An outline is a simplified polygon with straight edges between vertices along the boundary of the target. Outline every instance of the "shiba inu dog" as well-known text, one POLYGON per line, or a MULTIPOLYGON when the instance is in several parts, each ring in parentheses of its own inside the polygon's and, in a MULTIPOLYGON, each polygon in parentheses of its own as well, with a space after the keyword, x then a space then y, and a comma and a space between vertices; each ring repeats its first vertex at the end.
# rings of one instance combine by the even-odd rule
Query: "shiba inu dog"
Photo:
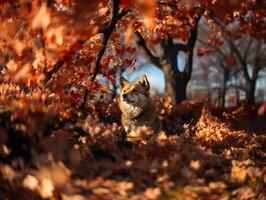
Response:
POLYGON ((159 131, 160 127, 160 122, 157 116, 154 108, 151 101, 150 94, 149 96, 150 85, 146 75, 142 75, 140 79, 132 83, 128 82, 124 77, 120 77, 119 81, 120 87, 120 97, 119 106, 122 112, 122 124, 125 130, 129 135, 134 136, 136 132, 137 128, 144 126, 148 127, 155 131, 155 132, 159 131))

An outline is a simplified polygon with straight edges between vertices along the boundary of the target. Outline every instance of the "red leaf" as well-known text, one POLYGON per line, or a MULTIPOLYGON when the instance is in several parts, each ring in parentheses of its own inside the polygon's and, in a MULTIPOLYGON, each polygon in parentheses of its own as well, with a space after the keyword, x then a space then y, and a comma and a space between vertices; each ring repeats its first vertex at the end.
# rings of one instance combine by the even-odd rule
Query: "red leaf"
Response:
POLYGON ((134 64, 134 60, 125 59, 125 63, 130 66, 134 64))
POLYGON ((80 79, 83 79, 85 77, 86 73, 84 70, 83 72, 79 72, 78 74, 80 79))
POLYGON ((81 96, 81 94, 77 92, 74 92, 73 89, 70 93, 70 95, 75 101, 79 99, 81 96))
POLYGON ((112 60, 114 60, 114 56, 110 55, 107 55, 105 58, 106 62, 108 62, 108 63, 112 60))
POLYGON ((113 85, 115 82, 115 80, 113 76, 106 76, 106 77, 113 85))
POLYGON ((128 0, 121 0, 121 7, 124 8, 129 8, 129 4, 130 5, 128 0))
POLYGON ((232 55, 228 55, 230 56, 225 57, 223 61, 224 61, 224 63, 228 66, 232 66, 236 65, 236 60, 234 56, 232 55))
POLYGON ((211 53, 217 51, 217 49, 215 48, 198 48, 197 51, 197 55, 199 56, 203 56, 203 55, 211 53))
POLYGON ((220 46, 224 43, 222 41, 217 38, 209 37, 207 40, 207 44, 211 46, 220 46))
POLYGON ((127 51, 123 48, 119 49, 116 49, 117 55, 122 55, 127 51))
POLYGON ((120 34, 118 33, 113 33, 110 37, 110 39, 114 41, 118 41, 120 36, 120 34))
POLYGON ((259 107, 258 111, 258 115, 262 115, 266 113, 266 101, 265 103, 261 103, 263 104, 259 107))
POLYGON ((89 69, 90 74, 94 74, 95 71, 95 67, 94 66, 90 66, 89 69))
POLYGON ((127 49, 126 49, 128 53, 134 54, 136 52, 136 48, 127 47, 127 49))
POLYGON ((203 48, 198 48, 197 51, 197 55, 199 56, 201 56, 205 55, 205 50, 204 52, 203 48))

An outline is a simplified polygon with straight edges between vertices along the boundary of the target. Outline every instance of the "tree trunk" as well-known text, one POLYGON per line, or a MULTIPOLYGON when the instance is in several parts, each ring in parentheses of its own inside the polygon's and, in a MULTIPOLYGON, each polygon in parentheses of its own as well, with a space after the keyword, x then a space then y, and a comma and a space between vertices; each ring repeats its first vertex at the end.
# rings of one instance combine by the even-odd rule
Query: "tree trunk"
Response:
MULTIPOLYGON (((198 32, 198 27, 196 26, 190 32, 190 36, 186 44, 178 43, 174 44, 173 40, 168 40, 163 43, 164 50, 164 54, 163 59, 159 59, 159 63, 164 73, 165 77, 165 83, 166 87, 165 90, 172 98, 175 101, 176 105, 187 98, 186 91, 189 80, 190 80, 193 66, 193 54, 196 41, 198 32), (179 52, 183 52, 186 53, 185 66, 184 72, 179 70, 177 60, 179 52)), ((200 18, 203 13, 203 10, 200 11, 202 12, 196 20, 197 26, 200 19, 200 18)))
POLYGON ((176 83, 177 91, 176 89, 177 93, 175 99, 176 103, 180 103, 182 101, 187 99, 186 91, 189 80, 186 78, 185 78, 183 74, 179 74, 176 78, 176 83))
POLYGON ((186 99, 187 95, 186 94, 186 90, 189 79, 187 77, 186 79, 186 74, 177 70, 176 66, 171 66, 171 64, 167 63, 163 65, 162 66, 161 70, 162 69, 164 73, 165 77, 165 92, 173 99, 174 103, 178 103, 177 104, 186 99))
POLYGON ((162 42, 163 50, 164 50, 163 55, 159 60, 158 63, 161 69, 163 70, 165 78, 165 92, 171 97, 175 104, 179 104, 182 101, 186 99, 186 91, 187 85, 191 75, 193 62, 193 52, 196 39, 195 30, 193 30, 193 41, 192 43, 190 39, 188 43, 189 44, 174 44, 173 40, 172 39, 166 40, 162 42), (185 61, 185 68, 183 72, 178 69, 178 65, 177 61, 178 55, 181 51, 187 54, 185 61))
POLYGON ((220 105, 223 109, 225 107, 226 93, 226 87, 225 89, 226 85, 226 83, 224 80, 221 94, 221 101, 220 105))
POLYGON ((221 105, 223 109, 225 107, 226 93, 226 88, 227 82, 229 78, 229 71, 227 69, 223 69, 223 84, 222 88, 221 101, 221 105))
POLYGON ((248 103, 254 103, 255 101, 255 92, 256 84, 256 80, 251 80, 248 85, 248 89, 246 98, 248 103))

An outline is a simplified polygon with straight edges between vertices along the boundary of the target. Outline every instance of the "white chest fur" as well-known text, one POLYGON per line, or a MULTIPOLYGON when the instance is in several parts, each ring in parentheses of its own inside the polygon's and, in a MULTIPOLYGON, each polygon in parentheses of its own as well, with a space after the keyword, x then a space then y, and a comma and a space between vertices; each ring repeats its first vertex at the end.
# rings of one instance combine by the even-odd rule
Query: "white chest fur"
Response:
POLYGON ((143 109, 139 107, 131 105, 125 102, 123 102, 123 107, 122 111, 124 115, 130 117, 130 118, 134 118, 140 115, 143 111, 143 109))

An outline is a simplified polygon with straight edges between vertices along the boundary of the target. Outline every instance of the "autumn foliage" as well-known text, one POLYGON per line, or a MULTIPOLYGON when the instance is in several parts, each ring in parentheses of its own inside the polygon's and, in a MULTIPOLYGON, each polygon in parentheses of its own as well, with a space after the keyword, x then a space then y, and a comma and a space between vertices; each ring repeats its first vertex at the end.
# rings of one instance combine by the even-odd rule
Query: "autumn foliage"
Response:
MULTIPOLYGON (((122 69, 134 69, 140 51, 136 35, 140 35, 150 49, 156 51, 155 45, 170 38, 174 41, 188 41, 191 31, 197 27, 198 20, 203 16, 210 25, 216 24, 213 35, 207 38, 207 45, 196 49, 198 56, 207 56, 217 51, 224 44, 220 38, 222 34, 234 39, 244 34, 261 40, 265 40, 265 1, 236 1, 191 0, 187 1, 95 0, 58 0, 38 1, 19 0, 13 1, 5 0, 0 2, 0 166, 0 199, 164 199, 265 199, 266 190, 265 133, 265 103, 260 107, 252 103, 249 108, 245 105, 230 109, 213 109, 204 101, 186 101, 176 106, 169 97, 154 97, 154 102, 164 129, 159 134, 144 128, 139 130, 135 138, 128 138, 123 129, 120 120, 121 114, 118 107, 118 97, 113 98, 116 88, 116 77, 122 69), (223 25, 239 21, 238 29, 234 31, 224 30, 223 25)), ((233 53, 224 57, 223 63, 233 68, 239 61, 233 53)))

